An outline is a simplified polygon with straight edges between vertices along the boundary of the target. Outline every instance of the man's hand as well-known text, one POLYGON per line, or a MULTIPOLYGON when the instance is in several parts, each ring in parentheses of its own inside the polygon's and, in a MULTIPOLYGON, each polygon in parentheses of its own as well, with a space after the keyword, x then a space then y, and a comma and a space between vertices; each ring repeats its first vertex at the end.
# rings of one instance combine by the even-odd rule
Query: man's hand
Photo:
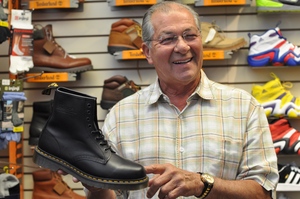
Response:
POLYGON ((147 193, 147 198, 152 198, 159 189, 158 197, 161 199, 169 198, 167 199, 174 199, 180 196, 187 196, 198 195, 202 192, 203 186, 200 179, 200 175, 196 173, 183 170, 176 167, 170 164, 152 164, 154 165, 145 166, 146 174, 155 174, 153 178, 149 180, 149 189, 147 193))

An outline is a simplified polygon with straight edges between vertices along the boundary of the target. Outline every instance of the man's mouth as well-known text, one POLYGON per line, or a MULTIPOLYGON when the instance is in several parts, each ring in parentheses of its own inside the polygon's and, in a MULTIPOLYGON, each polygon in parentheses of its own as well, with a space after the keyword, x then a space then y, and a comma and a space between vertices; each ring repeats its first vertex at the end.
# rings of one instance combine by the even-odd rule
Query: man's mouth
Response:
POLYGON ((184 64, 189 62, 193 59, 191 57, 190 59, 179 61, 172 62, 175 64, 184 64))

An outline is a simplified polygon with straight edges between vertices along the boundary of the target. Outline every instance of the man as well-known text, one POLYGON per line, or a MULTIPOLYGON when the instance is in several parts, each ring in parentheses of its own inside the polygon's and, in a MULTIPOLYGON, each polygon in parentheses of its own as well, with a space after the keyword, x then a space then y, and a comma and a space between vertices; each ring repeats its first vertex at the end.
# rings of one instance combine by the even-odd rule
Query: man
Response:
POLYGON ((144 16, 142 28, 143 42, 142 49, 149 63, 154 66, 158 76, 157 81, 133 95, 122 100, 111 109, 106 118, 102 129, 111 143, 123 157, 137 162, 145 166, 146 171, 151 178, 148 189, 126 192, 119 192, 89 187, 88 198, 129 198, 133 199, 156 198, 164 199, 189 198, 224 199, 266 199, 271 198, 271 193, 275 188, 278 180, 277 161, 265 113, 259 103, 248 93, 242 90, 218 84, 208 79, 202 69, 203 55, 200 26, 197 14, 187 6, 171 1, 165 1, 152 6, 144 16))

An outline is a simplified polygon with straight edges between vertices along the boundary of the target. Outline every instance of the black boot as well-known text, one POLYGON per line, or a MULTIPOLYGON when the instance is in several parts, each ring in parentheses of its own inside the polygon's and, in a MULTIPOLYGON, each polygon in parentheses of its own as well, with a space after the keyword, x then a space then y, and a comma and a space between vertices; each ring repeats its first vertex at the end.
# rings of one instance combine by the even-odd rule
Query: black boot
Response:
POLYGON ((40 137, 38 145, 35 149, 33 160, 36 164, 54 171, 60 169, 72 175, 82 182, 88 185, 100 188, 111 189, 135 190, 147 187, 148 179, 144 167, 132 161, 122 158, 115 153, 108 144, 98 126, 97 119, 96 98, 66 88, 60 87, 55 92, 52 112, 40 137))
POLYGON ((38 143, 39 138, 43 128, 46 124, 47 121, 50 116, 52 109, 52 101, 42 101, 38 102, 34 102, 33 105, 33 113, 31 122, 29 130, 29 135, 30 133, 29 140, 29 145, 34 146, 36 146, 38 143))

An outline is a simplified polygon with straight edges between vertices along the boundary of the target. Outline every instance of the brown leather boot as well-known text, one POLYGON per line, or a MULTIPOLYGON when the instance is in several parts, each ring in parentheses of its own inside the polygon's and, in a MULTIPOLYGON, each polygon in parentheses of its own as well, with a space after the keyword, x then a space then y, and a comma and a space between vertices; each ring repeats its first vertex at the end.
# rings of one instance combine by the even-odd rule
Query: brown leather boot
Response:
POLYGON ((134 50, 141 49, 142 40, 141 37, 142 33, 141 26, 138 22, 128 18, 124 18, 116 22, 111 25, 111 29, 109 37, 108 50, 109 53, 113 55, 114 53, 118 51, 129 50, 134 50))
POLYGON ((41 28, 40 25, 35 26, 33 37, 34 37, 33 44, 34 48, 33 59, 34 67, 29 72, 64 72, 77 73, 86 71, 92 69, 91 61, 87 58, 76 58, 70 55, 55 41, 52 30, 52 25, 50 24, 41 28))
POLYGON ((35 171, 31 174, 33 175, 34 184, 33 195, 32 199, 85 199, 86 197, 79 195, 76 193, 65 183, 60 175, 48 169, 43 169, 35 171))
POLYGON ((104 81, 104 86, 101 99, 100 105, 102 109, 108 110, 113 107, 116 103, 122 99, 131 95, 141 89, 141 87, 140 86, 135 84, 132 80, 128 80, 127 77, 119 75, 115 75, 104 81))

